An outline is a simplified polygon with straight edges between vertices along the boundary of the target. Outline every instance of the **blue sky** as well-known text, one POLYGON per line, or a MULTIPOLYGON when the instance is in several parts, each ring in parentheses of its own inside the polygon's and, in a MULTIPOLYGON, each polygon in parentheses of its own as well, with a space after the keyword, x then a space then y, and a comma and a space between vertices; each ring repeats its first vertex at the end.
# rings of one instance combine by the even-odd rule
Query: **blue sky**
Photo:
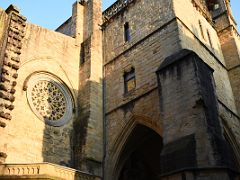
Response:
MULTIPOLYGON (((0 0, 0 6, 4 9, 6 9, 10 4, 14 4, 15 5, 21 10, 21 14, 23 14, 27 18, 29 22, 51 29, 55 29, 71 16, 71 10, 72 4, 76 1, 74 0, 39 0, 41 1, 35 0, 0 0)), ((234 16, 236 21, 239 25, 240 28, 240 0, 231 0, 231 3, 234 16)), ((103 2, 103 9, 105 9, 117 0, 102 0, 103 2)))

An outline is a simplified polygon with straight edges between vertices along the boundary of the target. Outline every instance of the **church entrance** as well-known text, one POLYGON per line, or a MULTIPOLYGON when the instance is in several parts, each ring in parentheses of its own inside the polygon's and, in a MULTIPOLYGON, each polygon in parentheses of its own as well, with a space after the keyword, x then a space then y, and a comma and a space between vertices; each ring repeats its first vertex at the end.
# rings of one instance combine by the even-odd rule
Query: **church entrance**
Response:
POLYGON ((161 136, 154 131, 147 127, 142 125, 137 125, 134 129, 129 137, 121 154, 119 161, 119 176, 118 180, 157 180, 161 178, 159 178, 160 170, 160 155, 162 147, 162 140, 161 136))

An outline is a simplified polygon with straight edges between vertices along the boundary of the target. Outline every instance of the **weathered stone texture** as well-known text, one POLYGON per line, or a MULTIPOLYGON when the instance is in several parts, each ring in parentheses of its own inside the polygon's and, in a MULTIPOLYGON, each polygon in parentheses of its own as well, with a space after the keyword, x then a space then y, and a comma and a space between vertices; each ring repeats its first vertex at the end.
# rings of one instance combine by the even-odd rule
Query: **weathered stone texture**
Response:
POLYGON ((148 36, 152 32, 153 32, 162 26, 173 18, 172 1, 158 0, 160 1, 150 0, 136 0, 123 12, 122 12, 117 16, 111 20, 109 20, 109 24, 105 25, 108 26, 104 30, 104 40, 103 38, 104 46, 104 62, 106 63, 110 61, 126 50, 134 44, 139 41, 144 37, 148 36), (131 37, 131 42, 124 42, 124 23, 128 22, 130 27, 131 37))
MULTIPOLYGON (((157 81, 155 72, 162 62, 164 58, 182 48, 190 49, 197 53, 205 63, 209 65, 214 71, 214 79, 216 87, 216 93, 219 101, 225 104, 231 111, 236 113, 235 100, 232 91, 225 62, 217 32, 210 22, 196 6, 190 0, 182 1, 175 0, 172 2, 161 2, 159 9, 157 0, 153 3, 149 2, 149 6, 141 6, 142 14, 138 13, 137 5, 146 2, 143 0, 132 3, 128 8, 112 18, 107 22, 103 33, 104 37, 105 85, 106 126, 107 166, 112 168, 111 156, 116 155, 114 147, 119 143, 119 136, 124 130, 128 123, 135 119, 133 115, 138 115, 137 106, 142 113, 147 115, 153 112, 160 115, 153 107, 149 108, 144 102, 141 106, 142 101, 148 102, 148 98, 155 96, 154 86, 156 88, 157 81), (128 94, 124 94, 124 72, 130 69, 131 67, 135 67, 136 81, 136 89, 128 94), (131 35, 131 40, 128 42, 124 42, 124 25, 125 21, 129 23, 131 35), (158 8, 160 20, 157 15, 149 20, 155 7, 158 8), (146 11, 149 14, 139 22, 135 17, 141 17, 146 11), (167 16, 164 12, 169 8, 174 8, 167 16), (141 24, 154 24, 150 28, 141 24), (145 38, 145 34, 151 33, 154 32, 145 38), (202 32, 200 28, 199 21, 201 22, 202 32), (178 29, 174 28, 177 22, 178 29), (175 33, 179 38, 175 38, 175 33), (160 27, 158 31, 156 27, 160 27), (173 19, 176 15, 176 20, 173 19), (154 7, 150 6, 154 4, 154 7)), ((164 96, 170 97, 169 102, 174 102, 180 106, 179 112, 168 107, 169 114, 175 114, 178 119, 177 123, 174 123, 167 128, 163 127, 163 119, 159 117, 154 124, 164 131, 169 136, 164 136, 164 141, 171 141, 178 138, 180 134, 184 135, 188 135, 196 131, 200 131, 198 127, 205 126, 203 120, 201 125, 199 119, 204 119, 204 115, 203 111, 196 112, 192 117, 180 110, 185 108, 184 101, 177 98, 171 98, 170 94, 175 94, 176 87, 168 88, 168 94, 164 96), (174 132, 178 123, 187 118, 191 123, 194 118, 197 126, 193 127, 189 123, 179 128, 178 133, 174 132)), ((197 158, 200 165, 209 164, 214 164, 214 150, 210 150, 211 146, 212 136, 205 135, 206 143, 202 137, 205 132, 203 129, 204 133, 199 133, 196 137, 198 141, 197 153, 201 155, 197 158), (206 146, 204 150, 203 144, 206 146)), ((184 97, 191 95, 189 102, 194 101, 198 86, 190 85, 184 97), (196 87, 195 91, 193 87, 196 87)), ((189 76, 195 72, 188 72, 189 76)), ((171 81, 172 87, 176 84, 171 81)), ((182 81, 184 84, 190 80, 182 81)), ((151 115, 153 119, 158 117, 151 115)), ((220 109, 221 114, 224 109, 220 109)), ((212 178, 217 178, 213 174, 212 178)), ((160 97, 156 96, 154 100, 160 97)), ((204 176, 198 179, 205 178, 204 176)), ((166 122, 173 122, 169 120, 166 122)))
POLYGON ((13 119, 11 124, 8 128, 8 142, 12 142, 7 145, 7 150, 9 155, 6 161, 7 163, 16 162, 43 162, 45 161, 68 166, 72 166, 72 137, 73 129, 72 125, 75 114, 73 115, 73 119, 71 120, 65 125, 61 127, 50 127, 40 120, 38 118, 31 110, 26 96, 26 92, 23 86, 27 86, 27 78, 37 72, 44 72, 50 74, 64 82, 73 96, 73 104, 76 105, 76 100, 78 85, 78 70, 73 67, 79 67, 79 61, 78 57, 80 52, 79 47, 76 47, 74 39, 63 35, 34 25, 28 24, 26 28, 26 35, 23 41, 22 53, 20 57, 21 61, 19 72, 18 82, 16 86, 16 101, 15 105, 16 109, 12 115, 13 119))
MULTIPOLYGON (((170 52, 166 49, 174 49, 178 50, 178 38, 174 39, 169 39, 177 35, 177 30, 175 27, 175 22, 174 22, 168 26, 168 33, 163 30, 156 33, 147 39, 142 43, 138 45, 129 51, 125 53, 113 62, 106 65, 105 68, 106 95, 105 99, 106 105, 107 121, 109 125, 108 129, 109 137, 113 140, 108 140, 109 145, 110 144, 114 143, 114 137, 116 137, 122 126, 121 124, 123 119, 129 120, 131 116, 126 116, 128 111, 137 115, 143 114, 149 114, 146 112, 142 113, 144 110, 148 111, 152 105, 148 106, 148 105, 151 101, 147 100, 148 93, 154 92, 157 86, 157 79, 155 73, 161 62, 165 56, 169 55, 170 52), (125 69, 135 67, 136 77, 136 89, 132 92, 128 94, 124 94, 124 81, 123 77, 125 69), (139 104, 138 112, 134 112, 134 107, 131 111, 128 107, 132 101, 137 101, 133 104, 139 104), (121 113, 119 115, 119 109, 126 109, 126 111, 120 110, 121 113), (141 101, 146 101, 142 105, 141 101), (148 53, 144 52, 147 48, 148 53), (144 106, 147 105, 146 109, 144 106)), ((155 91, 156 97, 151 99, 157 102, 151 102, 158 105, 158 97, 155 91)), ((158 113, 148 112, 151 113, 150 118, 154 118, 153 114, 158 113)), ((155 123, 162 123, 160 121, 155 123)))
POLYGON ((182 39, 181 43, 183 48, 194 50, 210 67, 214 69, 214 78, 216 85, 216 90, 218 98, 228 106, 232 111, 236 112, 234 97, 232 93, 232 89, 230 83, 227 71, 225 67, 216 56, 214 56, 208 53, 210 52, 203 46, 201 44, 198 40, 194 40, 195 38, 193 34, 180 23, 180 38, 182 39))
MULTIPOLYGON (((5 12, 4 10, 0 9, 0 48, 2 52, 2 50, 4 38, 5 33, 7 25, 8 16, 5 12)), ((2 54, 1 52, 1 56, 2 58, 2 54)))
MULTIPOLYGON (((191 0, 119 0, 102 14, 101 0, 80 0, 73 3, 72 16, 54 32, 29 23, 25 24, 26 19, 20 15, 18 9, 13 10, 17 16, 10 16, 11 9, 15 6, 10 6, 5 12, 0 9, 0 56, 1 64, 0 105, 0 162, 13 163, 31 163, 48 162, 71 167, 101 176, 103 167, 106 180, 115 180, 114 168, 120 168, 119 173, 123 172, 118 161, 122 156, 124 164, 125 156, 120 153, 129 151, 125 146, 128 139, 136 126, 140 124, 156 132, 160 137, 160 149, 164 145, 162 156, 166 164, 165 170, 157 175, 165 180, 166 174, 161 174, 175 169, 177 174, 168 175, 167 179, 195 179, 200 180, 221 178, 228 180, 228 175, 225 170, 219 168, 232 153, 222 156, 228 147, 223 139, 223 133, 237 156, 240 160, 240 135, 239 131, 240 93, 239 70, 240 39, 230 11, 228 1, 218 0, 220 7, 217 11, 211 12, 208 8, 216 1, 191 0), (58 127, 48 125, 39 119, 30 108, 27 93, 31 79, 38 73, 46 74, 53 77, 70 92, 73 106, 71 120, 62 126, 58 127), (156 72, 166 63, 171 63, 172 59, 163 60, 182 49, 194 51, 197 58, 196 64, 201 63, 205 65, 196 67, 194 63, 186 62, 172 67, 159 77, 156 72), (124 76, 133 67, 135 72, 136 86, 133 91, 126 92, 124 86, 124 76), (124 26, 126 22, 129 26, 130 37, 127 41, 124 37, 124 26), (186 164, 196 168, 193 172, 180 169, 186 164), (172 169, 167 162, 175 157, 179 162, 172 161, 172 169), (205 69, 214 69, 213 80, 210 72, 205 69), (158 88, 161 83, 164 92, 158 88), (192 155, 187 161, 188 153, 192 155), (170 157, 173 150, 177 151, 170 157), (214 25, 211 14, 215 21, 214 25)), ((70 179, 82 179, 72 172, 67 171, 70 179)), ((228 169, 229 174, 234 174, 232 169, 228 169)), ((88 179, 96 178, 92 176, 88 179)))
MULTIPOLYGON (((20 56, 22 48, 22 40, 25 35, 26 18, 20 15, 18 9, 14 6, 10 5, 6 11, 8 15, 8 19, 5 19, 6 23, 6 27, 1 40, 2 42, 2 47, 0 55, 1 61, 1 74, 0 97, 0 116, 1 128, 6 128, 6 127, 12 119, 12 112, 14 108, 15 95, 16 89, 16 81, 18 77, 18 72, 20 64, 19 56, 20 56)), ((7 155, 7 135, 6 129, 4 133, 0 140, 1 144, 0 145, 0 153, 1 163, 4 162, 2 159, 6 159, 7 155)))
POLYGON ((75 162, 76 167, 88 172, 100 175, 102 174, 102 166, 101 166, 103 155, 103 117, 103 113, 102 109, 103 104, 102 79, 102 33, 99 24, 102 24, 102 18, 101 1, 94 0, 83 3, 83 5, 77 3, 77 9, 72 10, 79 16, 76 16, 76 32, 79 33, 76 38, 81 42, 81 52, 79 60, 80 60, 79 79, 78 99, 79 107, 79 116, 76 122, 75 127, 76 132, 75 137, 76 141, 75 162))
POLYGON ((70 18, 57 28, 56 31, 69 36, 73 36, 71 35, 73 34, 71 29, 72 25, 72 17, 70 17, 70 18))
POLYGON ((234 28, 230 26, 230 27, 220 33, 220 38, 222 46, 222 50, 224 54, 224 56, 226 60, 227 67, 229 70, 228 75, 229 73, 229 77, 231 84, 232 88, 235 99, 236 107, 237 107, 238 115, 240 112, 239 87, 240 79, 239 81, 240 67, 240 40, 239 35, 234 28))
POLYGON ((162 122, 160 118, 159 101, 157 86, 157 78, 155 72, 165 57, 169 55, 174 51, 178 51, 180 47, 179 46, 178 31, 176 27, 176 21, 174 20, 170 10, 171 6, 171 2, 147 1, 136 1, 133 6, 129 6, 128 10, 124 12, 114 19, 114 21, 110 21, 103 33, 104 37, 103 43, 104 41, 105 81, 105 92, 106 126, 107 140, 106 138, 107 152, 107 167, 106 172, 108 176, 105 178, 111 178, 111 169, 114 165, 114 161, 111 156, 116 153, 114 149, 119 142, 118 138, 122 131, 127 128, 129 123, 134 119, 137 123, 143 124, 153 129, 160 134, 162 134, 162 122), (132 67, 135 67, 136 81, 136 89, 132 92, 125 94, 124 89, 124 72, 132 67), (129 22, 132 37, 130 42, 124 42, 123 27, 125 22, 129 22), (139 18, 139 16, 145 16, 140 22, 135 18, 139 18), (152 13, 156 10, 162 12, 157 15, 152 13), (149 6, 143 6, 146 2, 149 6), (164 7, 160 5, 164 3, 164 7), (145 24, 149 24, 149 26, 143 25, 145 24), (122 31, 118 32, 120 28, 122 31))
POLYGON ((192 44, 190 42, 189 46, 193 45, 193 44, 202 43, 201 45, 205 45, 207 49, 213 53, 219 60, 222 64, 225 64, 221 50, 220 43, 216 32, 214 28, 209 23, 193 5, 190 0, 184 0, 184 2, 182 5, 182 1, 178 0, 174 0, 174 11, 176 15, 187 29, 189 29, 195 37, 185 34, 186 39, 183 40, 183 42, 189 38, 188 44, 191 39, 192 44), (207 31, 210 31, 209 32, 213 47, 210 46, 210 43, 207 35, 207 31), (202 35, 199 24, 199 20, 200 21, 202 25, 203 35, 202 35))

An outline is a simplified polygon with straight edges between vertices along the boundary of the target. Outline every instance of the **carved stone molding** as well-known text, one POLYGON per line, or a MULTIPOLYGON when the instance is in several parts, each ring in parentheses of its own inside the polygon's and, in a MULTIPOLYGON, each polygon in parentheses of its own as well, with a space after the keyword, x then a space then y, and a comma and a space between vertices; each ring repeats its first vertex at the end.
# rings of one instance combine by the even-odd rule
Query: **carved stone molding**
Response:
POLYGON ((35 163, 33 164, 4 164, 0 165, 0 179, 6 179, 11 178, 18 179, 23 176, 30 179, 42 179, 40 178, 49 179, 58 179, 65 180, 63 179, 70 180, 99 180, 102 178, 89 174, 70 168, 48 163, 35 163))
POLYGON ((117 1, 111 6, 103 12, 103 23, 106 23, 107 22, 113 17, 123 10, 130 4, 134 2, 136 0, 119 0, 117 1))

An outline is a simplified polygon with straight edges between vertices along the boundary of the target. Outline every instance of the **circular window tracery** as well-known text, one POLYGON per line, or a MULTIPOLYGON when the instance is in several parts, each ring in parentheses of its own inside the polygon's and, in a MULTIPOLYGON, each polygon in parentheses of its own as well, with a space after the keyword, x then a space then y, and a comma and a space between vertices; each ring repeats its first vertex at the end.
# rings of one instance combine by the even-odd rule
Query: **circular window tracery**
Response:
POLYGON ((30 79, 27 91, 27 95, 28 101, 32 110, 36 114, 39 119, 44 120, 47 124, 55 126, 60 126, 64 124, 70 119, 71 119, 72 113, 72 102, 70 94, 65 86, 61 82, 54 78, 45 74, 38 74, 36 75, 35 75, 30 79))

